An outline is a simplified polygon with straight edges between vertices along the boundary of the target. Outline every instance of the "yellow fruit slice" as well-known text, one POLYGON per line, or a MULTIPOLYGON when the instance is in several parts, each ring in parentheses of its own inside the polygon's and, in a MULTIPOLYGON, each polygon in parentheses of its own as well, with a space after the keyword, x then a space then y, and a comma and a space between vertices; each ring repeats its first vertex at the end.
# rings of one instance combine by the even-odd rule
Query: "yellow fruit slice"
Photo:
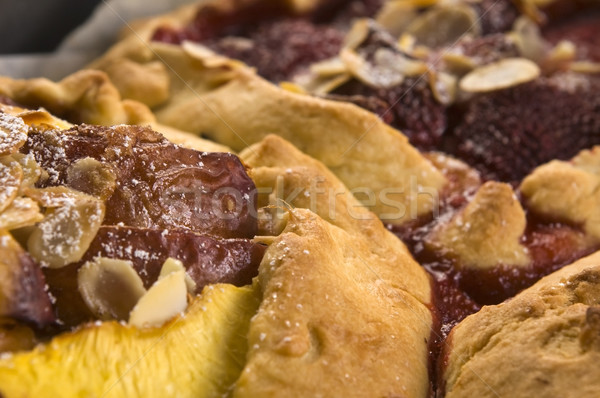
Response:
POLYGON ((77 331, 56 337, 49 343, 31 351, 6 357, 0 360, 0 395, 5 398, 18 397, 156 397, 222 397, 239 376, 244 365, 247 348, 247 335, 250 319, 257 311, 259 300, 253 289, 249 287, 238 288, 231 285, 215 285, 205 288, 201 296, 192 301, 184 317, 178 317, 159 328, 141 329, 111 321, 100 324, 90 324, 77 331))

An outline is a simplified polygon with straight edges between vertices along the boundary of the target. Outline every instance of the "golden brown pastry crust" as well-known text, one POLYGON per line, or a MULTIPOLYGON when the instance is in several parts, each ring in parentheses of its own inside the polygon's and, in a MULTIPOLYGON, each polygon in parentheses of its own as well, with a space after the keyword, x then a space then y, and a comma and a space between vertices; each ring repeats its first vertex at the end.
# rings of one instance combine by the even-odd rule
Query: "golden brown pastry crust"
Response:
POLYGON ((586 233, 596 242, 600 241, 600 147, 596 147, 590 150, 584 150, 569 162, 561 161, 554 161, 536 168, 522 183, 520 189, 527 200, 531 209, 542 215, 582 225, 586 233))
POLYGON ((544 278, 512 299, 499 305, 485 307, 479 312, 468 317, 453 329, 446 344, 444 362, 446 366, 443 377, 445 383, 446 397, 495 397, 500 396, 523 397, 542 396, 581 397, 597 397, 600 393, 600 372, 597 365, 600 359, 600 251, 544 278))
POLYGON ((28 79, 11 79, 7 77, 0 77, 0 94, 5 96, 22 105, 34 108, 43 107, 53 114, 63 117, 73 123, 82 123, 106 125, 126 124, 149 125, 164 135, 173 142, 199 151, 232 152, 227 147, 171 127, 157 123, 156 118, 147 106, 137 101, 123 98, 104 72, 93 70, 82 70, 66 77, 57 83, 44 78, 28 79))
MULTIPOLYGON (((272 85, 256 75, 252 70, 234 61, 224 61, 222 57, 198 55, 191 44, 183 47, 160 43, 148 43, 144 50, 150 51, 151 57, 142 63, 158 59, 168 65, 170 88, 169 100, 153 109, 161 123, 206 136, 237 151, 259 141, 269 134, 276 134, 288 140, 304 152, 321 161, 350 189, 369 190, 375 197, 372 210, 384 220, 394 223, 401 223, 432 211, 437 202, 438 191, 446 184, 443 174, 412 147, 404 136, 381 121, 378 117, 351 104, 329 101, 287 91, 272 85)), ((115 56, 110 50, 95 66, 100 67, 115 56)), ((140 74, 140 84, 147 78, 140 74)))
POLYGON ((248 361, 233 391, 233 397, 281 396, 292 397, 323 396, 391 396, 424 397, 428 394, 428 341, 432 319, 429 309, 400 287, 406 276, 399 270, 405 266, 419 266, 407 255, 399 259, 400 265, 373 253, 370 240, 353 235, 324 221, 306 209, 290 210, 289 220, 282 234, 271 243, 260 266, 258 282, 264 295, 259 310, 251 322, 248 340, 249 346, 248 361))
POLYGON ((249 174, 259 190, 266 193, 259 196, 259 205, 264 206, 268 205, 277 206, 287 205, 297 208, 309 209, 324 220, 341 229, 358 240, 369 242, 371 252, 388 262, 390 266, 379 271, 380 277, 386 280, 395 280, 398 287, 404 289, 426 305, 430 305, 431 297, 430 280, 423 268, 413 261, 406 261, 406 257, 411 256, 402 241, 387 230, 377 216, 362 205, 348 190, 339 179, 320 162, 301 152, 290 143, 275 135, 271 135, 246 149, 240 155, 241 160, 250 166, 249 174), (398 272, 404 278, 398 279, 398 272))
POLYGON ((469 204, 449 222, 440 224, 439 228, 433 232, 429 239, 429 243, 439 250, 447 251, 449 255, 457 258, 462 266, 483 269, 500 265, 523 266, 530 264, 530 259, 526 249, 520 241, 526 226, 526 218, 525 213, 511 187, 507 184, 490 181, 481 186, 469 204))

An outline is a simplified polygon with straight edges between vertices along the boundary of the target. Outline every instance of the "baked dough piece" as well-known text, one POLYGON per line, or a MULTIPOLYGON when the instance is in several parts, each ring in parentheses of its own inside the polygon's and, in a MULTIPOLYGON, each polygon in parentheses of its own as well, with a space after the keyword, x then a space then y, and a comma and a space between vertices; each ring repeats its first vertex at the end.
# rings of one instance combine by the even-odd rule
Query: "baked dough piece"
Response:
POLYGON ((275 396, 298 397, 319 396, 362 397, 366 396, 389 397, 395 396, 424 397, 428 395, 428 342, 432 320, 429 308, 401 287, 406 276, 399 270, 407 266, 418 266, 408 255, 398 259, 399 264, 373 253, 369 239, 360 238, 332 225, 305 209, 291 210, 283 233, 272 241, 260 266, 258 280, 263 296, 259 311, 252 319, 248 337, 249 352, 246 365, 233 391, 233 397, 264 397, 275 396), (390 274, 390 268, 398 271, 390 274))
POLYGON ((525 266, 530 264, 531 260, 525 247, 521 242, 527 222, 525 213, 511 187, 507 184, 490 181, 481 186, 472 200, 465 208, 448 222, 439 224, 428 239, 430 244, 437 250, 445 251, 449 255, 457 258, 460 265, 466 267, 482 269, 495 267, 501 264, 513 266, 525 266))
POLYGON ((0 94, 9 98, 20 105, 32 108, 43 107, 53 114, 63 118, 72 123, 82 123, 106 125, 126 124, 149 125, 173 142, 196 150, 216 152, 231 152, 229 148, 159 123, 148 107, 141 103, 130 99, 123 99, 106 74, 96 70, 82 70, 66 77, 62 81, 56 83, 44 78, 24 80, 16 80, 5 77, 0 77, 0 94))
POLYGON ((600 371, 597 365, 600 359, 600 251, 544 278, 509 301, 496 306, 485 307, 478 313, 468 317, 453 329, 445 346, 443 379, 447 398, 464 397, 496 397, 500 396, 521 397, 544 396, 551 397, 596 397, 600 395, 600 371))
POLYGON ((264 193, 259 197, 259 206, 291 206, 297 208, 309 209, 325 220, 359 240, 369 242, 371 253, 396 266, 383 268, 378 271, 383 279, 396 280, 399 272, 404 277, 397 280, 398 287, 408 291, 424 304, 430 305, 431 295, 429 278, 424 270, 416 262, 404 260, 410 254, 402 242, 384 227, 381 221, 352 195, 339 179, 320 162, 301 152, 290 143, 275 135, 271 135, 246 149, 240 155, 241 160, 250 167, 249 174, 259 191, 264 193))
POLYGON ((381 217, 398 214, 398 209, 402 210, 401 216, 386 218, 389 222, 402 223, 414 217, 431 212, 436 203, 438 192, 446 183, 445 176, 409 144, 404 136, 381 121, 378 117, 351 104, 329 101, 287 91, 277 87, 260 78, 250 69, 238 63, 210 54, 199 54, 192 44, 183 47, 159 43, 150 43, 152 56, 169 66, 170 84, 169 101, 153 109, 161 123, 206 136, 237 151, 259 141, 269 134, 276 134, 290 141, 302 151, 324 163, 351 190, 357 188, 370 190, 375 199, 374 212, 381 217))
POLYGON ((600 145, 590 150, 584 150, 569 162, 561 161, 553 161, 539 167, 521 183, 521 189, 532 210, 542 215, 582 225, 586 233, 596 242, 600 242, 600 145))

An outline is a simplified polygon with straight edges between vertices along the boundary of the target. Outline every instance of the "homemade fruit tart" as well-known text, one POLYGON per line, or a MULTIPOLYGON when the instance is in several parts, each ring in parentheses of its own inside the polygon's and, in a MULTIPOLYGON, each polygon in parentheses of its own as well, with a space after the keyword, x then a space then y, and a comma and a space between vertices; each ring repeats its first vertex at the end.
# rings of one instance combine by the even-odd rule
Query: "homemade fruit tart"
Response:
POLYGON ((3 195, 0 218, 6 277, 2 287, 0 394, 7 396, 149 395, 170 396, 517 396, 598 396, 600 269, 600 125, 599 56, 600 4, 596 1, 317 1, 234 0, 193 4, 167 15, 133 23, 120 41, 90 67, 60 81, 0 79, 3 195), (55 118, 39 106, 69 121, 55 118))

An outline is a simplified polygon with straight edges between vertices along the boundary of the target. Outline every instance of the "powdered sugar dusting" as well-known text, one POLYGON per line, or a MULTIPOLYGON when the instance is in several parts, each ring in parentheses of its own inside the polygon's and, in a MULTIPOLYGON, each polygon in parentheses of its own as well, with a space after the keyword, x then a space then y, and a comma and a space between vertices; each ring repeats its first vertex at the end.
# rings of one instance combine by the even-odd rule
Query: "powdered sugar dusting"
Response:
POLYGON ((8 155, 15 152, 24 144, 27 139, 27 133, 29 128, 21 118, 15 117, 4 113, 0 113, 0 156, 8 155))

